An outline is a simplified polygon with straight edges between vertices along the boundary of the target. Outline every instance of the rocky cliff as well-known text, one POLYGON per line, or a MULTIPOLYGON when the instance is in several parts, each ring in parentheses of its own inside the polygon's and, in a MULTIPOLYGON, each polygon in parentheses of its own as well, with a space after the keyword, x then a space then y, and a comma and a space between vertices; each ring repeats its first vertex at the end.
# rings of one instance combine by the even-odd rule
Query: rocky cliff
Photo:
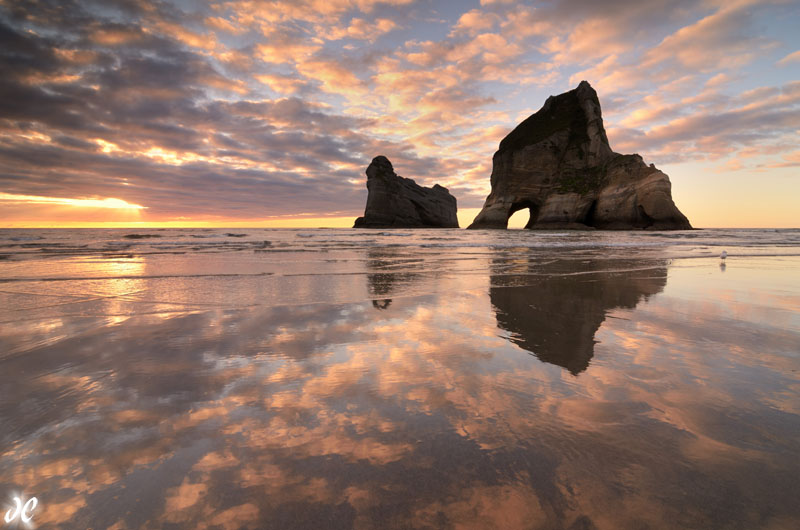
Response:
POLYGON ((527 207, 531 216, 525 228, 548 228, 653 229, 657 230, 692 229, 689 221, 676 207, 671 196, 671 186, 668 176, 651 165, 647 165, 639 155, 621 155, 612 151, 604 129, 599 100, 595 91, 585 80, 577 88, 561 95, 549 97, 541 109, 521 123, 501 141, 498 151, 494 154, 490 193, 482 209, 469 228, 506 228, 510 215, 527 207))
POLYGON ((368 195, 364 216, 356 219, 354 228, 458 228, 456 199, 443 187, 437 184, 430 188, 420 186, 411 179, 401 177, 395 174, 391 163, 385 156, 376 156, 366 170, 368 195))

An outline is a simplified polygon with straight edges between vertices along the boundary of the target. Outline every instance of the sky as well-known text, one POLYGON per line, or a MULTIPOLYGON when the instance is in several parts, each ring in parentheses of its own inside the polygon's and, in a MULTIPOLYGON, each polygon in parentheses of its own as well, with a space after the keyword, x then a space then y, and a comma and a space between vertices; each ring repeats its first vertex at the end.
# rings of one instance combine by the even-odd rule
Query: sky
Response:
POLYGON ((800 227, 800 2, 781 0, 575 0, 547 1, 315 0, 147 1, 0 0, 0 227, 149 226, 349 226, 363 211, 367 195, 365 170, 373 156, 388 156, 397 173, 427 186, 442 184, 458 199, 460 226, 468 226, 490 190, 491 158, 501 139, 551 95, 563 93, 587 79, 598 92, 612 150, 639 154, 671 177, 674 201, 696 227, 800 227))

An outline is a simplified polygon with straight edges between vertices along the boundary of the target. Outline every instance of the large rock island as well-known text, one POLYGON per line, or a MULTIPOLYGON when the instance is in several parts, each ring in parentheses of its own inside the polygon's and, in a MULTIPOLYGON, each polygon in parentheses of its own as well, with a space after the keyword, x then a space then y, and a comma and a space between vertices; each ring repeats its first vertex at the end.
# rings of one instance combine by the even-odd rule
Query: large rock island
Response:
POLYGON ((511 214, 528 207, 530 216, 526 229, 573 228, 678 230, 691 228, 689 221, 676 207, 671 196, 671 186, 668 176, 651 165, 647 165, 639 155, 621 155, 611 150, 604 128, 598 95, 588 82, 582 81, 577 88, 561 95, 549 97, 541 109, 521 123, 501 141, 498 151, 494 154, 490 193, 482 209, 469 228, 506 228, 511 214))
POLYGON ((395 174, 391 162, 384 156, 376 156, 366 170, 368 195, 364 216, 356 219, 354 228, 458 228, 456 199, 443 187, 437 184, 430 188, 420 186, 411 179, 401 177, 395 174))

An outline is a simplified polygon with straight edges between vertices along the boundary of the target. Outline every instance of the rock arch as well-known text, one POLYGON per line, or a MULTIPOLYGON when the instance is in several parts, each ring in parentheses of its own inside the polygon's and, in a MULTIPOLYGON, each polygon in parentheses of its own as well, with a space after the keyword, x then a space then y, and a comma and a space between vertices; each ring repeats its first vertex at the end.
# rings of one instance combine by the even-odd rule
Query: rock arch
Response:
POLYGON ((671 196, 671 186, 668 176, 651 165, 647 165, 639 155, 622 155, 612 151, 604 129, 599 100, 595 91, 585 80, 574 90, 548 98, 543 107, 521 123, 501 141, 498 151, 494 154, 491 181, 492 189, 481 210, 469 228, 507 228, 510 216, 521 208, 530 207, 533 214, 526 228, 691 229, 689 221, 676 207, 671 196))

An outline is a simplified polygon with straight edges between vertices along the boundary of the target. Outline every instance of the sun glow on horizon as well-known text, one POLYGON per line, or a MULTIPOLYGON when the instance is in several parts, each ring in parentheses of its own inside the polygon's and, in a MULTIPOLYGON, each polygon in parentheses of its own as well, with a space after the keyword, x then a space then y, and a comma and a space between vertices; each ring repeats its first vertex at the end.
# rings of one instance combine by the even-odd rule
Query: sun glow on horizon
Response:
POLYGON ((0 192, 0 203, 33 204, 67 206, 71 206, 81 208, 95 208, 116 209, 139 210, 147 209, 147 207, 116 198, 71 198, 51 197, 27 195, 9 194, 0 192))
POLYGON ((152 229, 159 228, 295 228, 351 228, 355 220, 355 215, 345 217, 319 217, 299 218, 295 217, 264 219, 237 219, 229 218, 191 219, 187 218, 155 220, 127 220, 123 221, 115 220, 96 221, 84 220, 68 220, 48 221, 32 219, 15 221, 10 223, 0 220, 0 228, 144 228, 152 229))

